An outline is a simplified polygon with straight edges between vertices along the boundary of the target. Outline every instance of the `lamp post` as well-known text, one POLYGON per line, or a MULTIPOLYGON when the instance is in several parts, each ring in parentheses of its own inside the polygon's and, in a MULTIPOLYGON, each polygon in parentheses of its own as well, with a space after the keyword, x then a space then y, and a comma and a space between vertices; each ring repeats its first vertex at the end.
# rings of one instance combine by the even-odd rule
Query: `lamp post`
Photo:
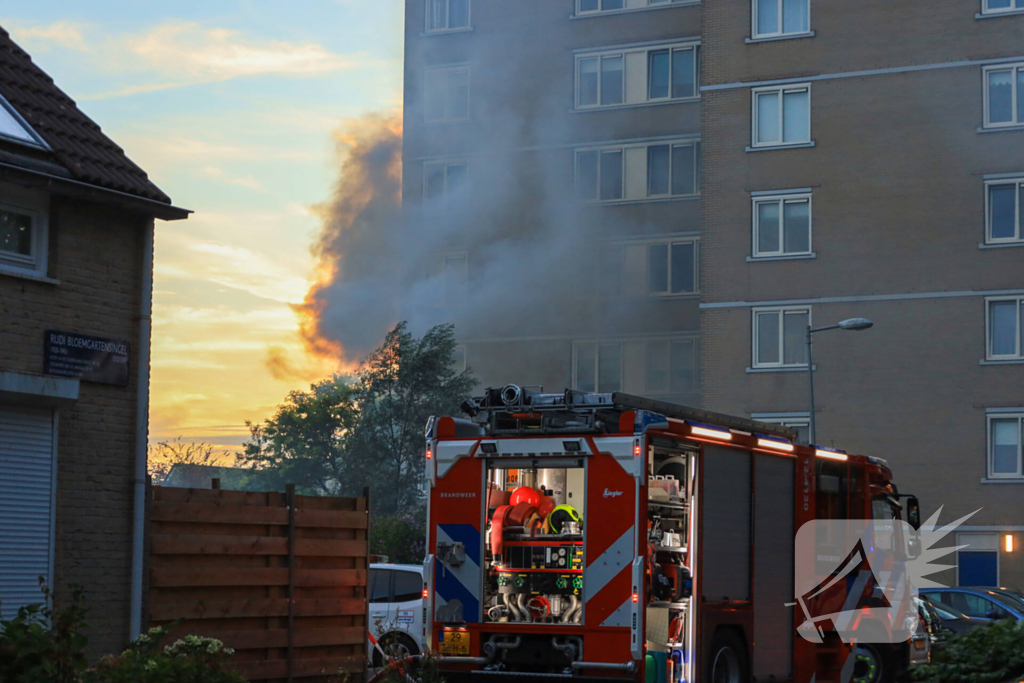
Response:
POLYGON ((873 326, 873 322, 865 318, 851 318, 832 325, 815 328, 807 327, 807 342, 808 368, 810 391, 810 412, 809 441, 812 446, 816 444, 816 430, 815 407, 813 374, 814 370, 812 355, 812 337, 813 333, 836 329, 859 331, 868 329, 873 326))

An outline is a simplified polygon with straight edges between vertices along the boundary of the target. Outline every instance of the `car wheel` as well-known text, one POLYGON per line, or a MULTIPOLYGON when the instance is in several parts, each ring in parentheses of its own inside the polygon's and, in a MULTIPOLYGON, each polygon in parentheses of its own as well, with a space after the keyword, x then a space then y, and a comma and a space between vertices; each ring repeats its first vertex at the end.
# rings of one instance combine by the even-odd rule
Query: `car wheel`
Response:
MULTIPOLYGON (((407 635, 403 633, 389 633, 379 639, 380 648, 387 654, 389 658, 396 660, 401 660, 407 657, 419 654, 419 650, 415 642, 407 635)), ((373 664, 375 668, 381 668, 384 664, 384 660, 379 649, 374 648, 373 653, 373 664)))
POLYGON ((732 629, 724 629, 716 632, 709 649, 706 669, 707 673, 706 679, 711 683, 745 683, 749 680, 747 650, 742 640, 732 629))

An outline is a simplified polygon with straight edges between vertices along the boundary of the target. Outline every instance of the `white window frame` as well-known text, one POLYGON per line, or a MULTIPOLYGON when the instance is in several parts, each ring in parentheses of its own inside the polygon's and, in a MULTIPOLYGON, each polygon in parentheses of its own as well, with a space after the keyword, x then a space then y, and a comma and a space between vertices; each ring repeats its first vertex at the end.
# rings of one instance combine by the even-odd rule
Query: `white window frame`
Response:
POLYGON ((645 252, 645 285, 644 289, 646 297, 658 299, 692 297, 700 294, 700 275, 699 271, 700 255, 700 239, 695 237, 687 238, 665 239, 652 239, 643 241, 645 252), (693 291, 675 293, 671 292, 672 272, 672 245, 692 244, 694 257, 693 270, 693 291), (663 292, 651 292, 650 287, 650 275, 651 271, 650 252, 650 246, 665 245, 668 249, 668 290, 663 292))
POLYGON ((0 250, 0 272, 33 276, 46 276, 48 267, 49 225, 49 200, 45 195, 0 184, 0 209, 29 216, 32 220, 32 253, 28 256, 0 250))
POLYGON ((1016 0, 1015 2, 1011 2, 1011 7, 1007 8, 998 8, 994 9, 990 7, 990 0, 982 0, 981 5, 982 3, 981 15, 996 15, 1017 13, 1024 12, 1024 2, 1021 0, 1016 0))
POLYGON ((700 164, 701 154, 701 141, 693 139, 680 139, 676 140, 664 140, 642 143, 581 147, 574 149, 574 191, 577 201, 589 204, 609 204, 675 200, 699 197, 701 193, 700 164), (669 146, 670 150, 668 194, 650 194, 650 175, 645 184, 645 195, 641 197, 627 197, 627 188, 629 184, 627 160, 627 150, 641 149, 645 151, 645 172, 649 172, 649 147, 669 146), (676 147, 694 147, 694 192, 690 194, 671 194, 672 186, 672 157, 676 147), (622 181, 618 198, 602 199, 600 195, 601 183, 601 167, 600 156, 604 153, 621 153, 622 161, 621 177, 622 181), (580 154, 598 152, 598 166, 596 176, 597 188, 596 197, 584 199, 579 197, 580 169, 580 154))
POLYGON ((619 261, 617 277, 620 285, 615 291, 607 291, 594 279, 581 275, 578 281, 581 285, 586 284, 589 288, 577 287, 576 295, 581 298, 616 298, 671 299, 692 298, 700 296, 700 237, 691 235, 666 236, 641 240, 612 240, 601 243, 593 253, 596 262, 587 257, 581 258, 578 263, 581 268, 590 268, 599 273, 604 263, 602 252, 606 250, 614 250, 618 252, 615 256, 619 261), (650 266, 650 246, 661 244, 667 245, 669 249, 669 288, 671 288, 672 269, 671 256, 671 245, 692 242, 694 254, 693 274, 694 272, 693 291, 676 293, 668 292, 651 292, 649 288, 650 266), (642 292, 638 294, 626 293, 625 247, 636 246, 642 247, 644 255, 644 263, 642 277, 642 292))
POLYGON ((1022 193, 1024 193, 1024 175, 1020 176, 1002 179, 985 181, 985 244, 999 244, 1018 243, 1024 241, 1024 209, 1021 205, 1022 193), (1007 238, 994 238, 992 229, 991 200, 990 193, 992 186, 1011 185, 1016 185, 1015 198, 1015 236, 1007 238))
POLYGON ((1021 318, 1024 314, 1021 309, 1024 304, 1024 296, 1006 296, 1004 297, 989 297, 985 299, 985 358, 990 361, 1017 360, 1024 360, 1024 336, 1021 329, 1022 325, 1021 318), (1000 302, 1017 302, 1016 347, 1016 353, 996 355, 992 353, 992 304, 1000 302))
POLYGON ((987 471, 987 478, 992 479, 1024 479, 1024 440, 1024 411, 1019 412, 989 412, 986 416, 987 471), (994 451, 992 421, 1015 420, 1017 421, 1018 439, 1017 468, 1016 473, 995 473, 994 468, 994 451))
MULTIPOLYGON (((471 120, 472 85, 471 71, 469 65, 448 65, 425 68, 423 74, 423 119, 425 124, 440 124, 464 122, 471 120), (466 116, 462 118, 450 118, 432 119, 428 118, 427 102, 428 90, 428 74, 440 72, 446 74, 458 72, 465 72, 467 81, 466 100, 466 116)), ((449 105, 446 101, 446 110, 449 105)))
POLYGON ((801 146, 810 144, 813 140, 812 125, 812 93, 811 83, 804 83, 752 88, 751 93, 751 148, 768 148, 801 146), (808 134, 806 140, 794 141, 783 141, 785 127, 784 110, 785 93, 806 91, 808 96, 808 134), (761 94, 778 93, 779 107, 778 117, 779 125, 779 140, 774 142, 758 142, 759 115, 758 98, 761 94))
POLYGON ((431 35, 435 34, 465 31, 471 30, 472 26, 472 0, 467 0, 468 18, 467 26, 454 28, 450 27, 450 6, 451 0, 443 0, 445 4, 445 28, 430 28, 430 0, 423 0, 425 9, 424 18, 424 32, 431 35))
POLYGON ((449 160, 424 162, 423 167, 422 185, 423 185, 422 197, 424 202, 430 201, 428 194, 428 177, 430 167, 443 166, 444 168, 445 181, 443 192, 440 201, 445 202, 449 202, 449 169, 453 166, 465 166, 468 174, 468 162, 463 159, 453 159, 449 160))
POLYGON ((643 0, 643 3, 635 7, 630 7, 630 0, 623 0, 623 8, 607 9, 603 9, 604 0, 598 0, 599 9, 595 10, 584 10, 581 8, 582 0, 576 0, 575 5, 575 15, 587 17, 598 15, 632 11, 641 9, 670 7, 680 5, 686 5, 697 4, 700 0, 643 0))
POLYGON ((752 349, 751 359, 753 368, 762 369, 808 368, 808 363, 785 363, 785 333, 784 316, 788 313, 807 313, 808 319, 808 326, 812 324, 812 306, 780 306, 778 307, 763 307, 751 309, 751 329, 752 349), (760 362, 758 357, 759 339, 757 320, 758 314, 776 313, 779 317, 779 362, 760 362))
MULTIPOLYGON (((674 42, 660 42, 655 44, 590 50, 576 54, 574 64, 574 99, 575 109, 579 111, 655 105, 659 104, 692 102, 700 100, 700 85, 701 41, 691 39, 674 42), (690 49, 694 50, 694 95, 687 97, 671 98, 671 55, 673 50, 690 49), (613 104, 601 104, 602 97, 601 86, 601 61, 605 58, 621 57, 623 61, 623 82, 622 102, 613 104), (669 50, 670 62, 669 96, 662 98, 650 98, 650 53, 669 50), (638 102, 627 102, 627 93, 629 92, 627 58, 627 54, 642 53, 645 73, 643 100, 638 102), (597 84, 597 100, 595 104, 582 104, 580 100, 580 62, 589 59, 598 59, 597 84)), ((592 12, 585 15, 589 16, 596 13, 592 12)))
POLYGON ((771 38, 807 36, 811 35, 811 4, 810 0, 804 0, 807 4, 807 28, 803 30, 794 32, 785 32, 783 29, 783 0, 775 0, 777 9, 777 24, 780 31, 769 33, 758 33, 758 4, 757 0, 751 0, 751 36, 753 40, 771 38))
POLYGON ((782 193, 752 197, 752 258, 777 258, 809 255, 813 253, 813 216, 812 193, 808 192, 782 193), (789 203, 802 203, 807 202, 808 210, 808 248, 804 251, 785 252, 785 224, 784 204, 789 203), (778 229, 780 250, 775 252, 760 252, 759 247, 760 228, 758 207, 762 204, 769 204, 771 203, 778 204, 780 208, 778 229))
POLYGON ((595 391, 599 391, 600 346, 618 346, 619 358, 619 365, 618 369, 620 392, 627 382, 625 362, 625 345, 631 343, 644 343, 645 362, 642 371, 643 375, 644 395, 661 396, 674 396, 698 393, 700 384, 699 338, 691 334, 665 335, 655 335, 657 336, 604 339, 586 338, 573 340, 572 357, 572 386, 578 389, 578 377, 579 347, 583 345, 593 345, 596 350, 594 364, 595 391), (693 368, 694 382, 693 387, 686 391, 674 392, 671 385, 671 344, 689 342, 693 349, 693 368), (667 391, 655 391, 646 387, 650 345, 656 343, 667 343, 669 351, 668 364, 667 391))
POLYGON ((984 128, 990 129, 1024 126, 1024 112, 1018 110, 1018 102, 1017 87, 1018 71, 1024 71, 1024 62, 1016 63, 985 66, 982 70, 983 80, 983 92, 984 128), (1011 75, 1011 95, 1012 119, 1008 122, 990 122, 990 113, 989 73, 996 71, 1005 71, 1010 69, 1011 75))
POLYGON ((810 412, 792 412, 790 413, 755 413, 751 414, 751 419, 762 422, 790 428, 796 428, 803 427, 809 430, 810 424, 810 412))

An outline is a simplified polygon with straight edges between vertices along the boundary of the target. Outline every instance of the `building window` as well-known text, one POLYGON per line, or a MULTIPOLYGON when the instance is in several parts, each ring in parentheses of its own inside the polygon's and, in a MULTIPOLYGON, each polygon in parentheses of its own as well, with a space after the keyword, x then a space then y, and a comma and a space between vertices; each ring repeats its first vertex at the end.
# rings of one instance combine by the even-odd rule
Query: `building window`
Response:
POLYGON ((802 255, 811 254, 811 196, 807 194, 794 194, 790 195, 757 197, 753 201, 753 254, 754 258, 802 255))
POLYGON ((592 252, 578 259, 579 275, 577 279, 577 292, 581 297, 596 296, 663 297, 692 295, 699 292, 699 261, 698 240, 694 238, 662 238, 649 240, 600 245, 592 252))
POLYGON ((1024 359, 1024 351, 1022 347, 1024 335, 1024 297, 1008 297, 1002 298, 987 299, 987 360, 1013 360, 1024 359))
POLYGON ((809 33, 810 0, 752 0, 752 30, 754 38, 777 37, 809 33))
POLYGON ((986 182, 986 243, 996 243, 1019 242, 1024 240, 1024 231, 1021 227, 1022 217, 1022 204, 1024 204, 1024 178, 986 182))
POLYGON ((426 32, 438 32, 470 28, 470 0, 426 0, 426 32))
POLYGON ((982 0, 982 14, 997 14, 1024 10, 1024 0, 982 0))
POLYGON ((45 274, 46 268, 48 235, 44 200, 26 196, 26 204, 0 202, 0 269, 45 274))
POLYGON ((453 197, 464 184, 466 179, 467 166, 465 162, 432 162, 424 165, 424 201, 448 205, 453 197))
POLYGON ((450 254, 445 256, 443 276, 444 282, 444 303, 448 306, 459 306, 465 304, 467 296, 468 274, 468 264, 466 254, 450 254))
POLYGON ((751 419, 770 424, 778 425, 794 429, 797 433, 797 442, 804 444, 809 444, 809 428, 810 422, 809 413, 805 412, 801 413, 756 413, 751 415, 751 419))
POLYGON ((696 293, 697 247, 695 240, 655 243, 647 245, 647 294, 651 296, 660 296, 696 293))
POLYGON ((752 147, 778 146, 810 143, 810 84, 779 87, 753 89, 752 134, 752 147))
POLYGON ((574 385, 577 390, 591 392, 630 391, 649 396, 691 395, 697 391, 697 343, 693 338, 655 338, 651 339, 633 339, 613 342, 595 341, 575 342, 574 347, 574 385))
POLYGON ((607 393, 621 390, 622 362, 620 343, 601 343, 593 342, 576 344, 574 350, 575 385, 578 391, 607 393))
POLYGON ((580 109, 595 108, 629 104, 640 104, 699 98, 699 44, 690 42, 676 45, 665 45, 578 55, 576 59, 576 107, 580 109))
POLYGON ((425 122, 430 123, 466 121, 469 117, 469 67, 446 67, 426 70, 424 79, 425 95, 425 122))
POLYGON ((989 478, 1019 478, 1024 477, 1024 462, 1022 462, 1022 443, 1024 439, 1024 413, 1018 414, 1006 414, 1001 413, 987 415, 989 444, 988 473, 989 478))
POLYGON ((697 0, 638 0, 630 3, 630 7, 626 7, 625 0, 577 0, 577 7, 576 11, 578 15, 593 14, 605 12, 610 12, 648 7, 661 6, 683 3, 692 3, 697 0))
POLYGON ((1024 73, 1024 64, 986 67, 983 71, 985 92, 985 127, 998 127, 1020 125, 1024 124, 1024 73))
POLYGON ((810 322, 810 309, 806 307, 786 307, 767 309, 753 309, 753 367, 759 368, 807 367, 806 333, 810 322))
POLYGON ((636 201, 664 198, 695 196, 700 192, 700 153, 699 144, 693 140, 652 144, 620 146, 580 150, 576 151, 576 181, 577 197, 584 201, 602 202, 627 200, 636 201))

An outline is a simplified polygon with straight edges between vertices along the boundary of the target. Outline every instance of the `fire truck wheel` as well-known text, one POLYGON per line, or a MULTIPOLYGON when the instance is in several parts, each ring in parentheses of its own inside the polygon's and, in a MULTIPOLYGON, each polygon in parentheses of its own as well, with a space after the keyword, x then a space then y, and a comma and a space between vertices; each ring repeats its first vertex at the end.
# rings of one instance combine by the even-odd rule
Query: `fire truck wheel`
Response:
MULTIPOLYGON (((419 654, 419 650, 415 642, 408 635, 401 633, 389 633, 379 639, 380 646, 389 657, 399 660, 409 656, 419 654)), ((373 653, 373 664, 375 668, 381 668, 384 664, 380 651, 374 648, 373 653)))
POLYGON ((706 680, 712 683, 746 683, 749 679, 747 650, 744 642, 734 630, 726 628, 717 631, 714 636, 709 651, 706 680))
POLYGON ((890 670, 891 658, 886 648, 870 644, 859 644, 851 654, 856 658, 851 683, 881 683, 893 680, 890 670))

